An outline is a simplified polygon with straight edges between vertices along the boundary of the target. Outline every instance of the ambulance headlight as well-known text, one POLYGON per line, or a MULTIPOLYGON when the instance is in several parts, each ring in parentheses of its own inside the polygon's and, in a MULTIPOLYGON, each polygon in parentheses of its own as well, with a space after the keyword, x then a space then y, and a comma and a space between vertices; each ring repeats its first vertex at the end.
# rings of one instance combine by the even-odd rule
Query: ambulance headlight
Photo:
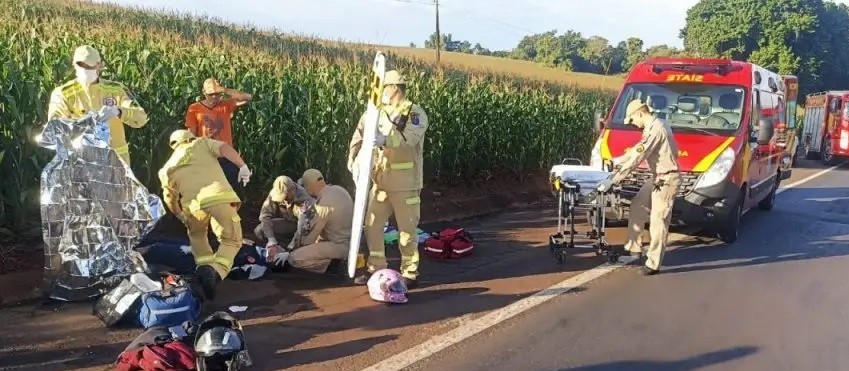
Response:
POLYGON ((603 159, 601 155, 601 149, 600 151, 601 144, 601 140, 597 140, 594 146, 591 151, 590 164, 591 167, 601 169, 603 165, 603 159))
POLYGON ((734 164, 735 160, 735 156, 734 151, 730 148, 726 148, 708 169, 701 176, 695 186, 696 189, 707 188, 718 184, 726 179, 734 164))

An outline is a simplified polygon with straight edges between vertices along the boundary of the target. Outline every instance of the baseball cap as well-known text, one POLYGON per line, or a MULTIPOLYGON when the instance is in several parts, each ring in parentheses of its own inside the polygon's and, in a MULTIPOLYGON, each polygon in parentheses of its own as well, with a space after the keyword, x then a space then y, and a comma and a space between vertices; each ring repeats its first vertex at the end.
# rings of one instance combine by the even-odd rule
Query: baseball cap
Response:
POLYGON ((307 169, 303 174, 298 183, 306 187, 310 186, 316 182, 324 180, 322 173, 316 169, 307 169))
POLYGON ((93 47, 89 45, 83 45, 76 48, 74 54, 73 58, 73 62, 75 65, 81 62, 88 66, 94 67, 102 62, 101 56, 99 52, 93 47))
POLYGON ((290 177, 286 176, 278 176, 273 183, 272 189, 269 195, 272 201, 275 202, 281 203, 285 201, 289 192, 291 188, 295 186, 294 181, 290 177))
POLYGON ((223 92, 224 88, 215 78, 209 78, 204 81, 203 86, 203 94, 214 94, 223 92))
POLYGON ((194 138, 196 137, 189 131, 184 129, 179 129, 172 132, 169 138, 169 146, 173 149, 179 144, 194 138))
POLYGON ((404 77, 396 70, 390 70, 385 73, 384 80, 384 85, 406 85, 406 81, 404 77))
POLYGON ((639 111, 639 110, 644 109, 648 110, 648 106, 642 102, 638 99, 635 99, 628 103, 626 108, 626 112, 624 120, 627 124, 629 118, 639 111))

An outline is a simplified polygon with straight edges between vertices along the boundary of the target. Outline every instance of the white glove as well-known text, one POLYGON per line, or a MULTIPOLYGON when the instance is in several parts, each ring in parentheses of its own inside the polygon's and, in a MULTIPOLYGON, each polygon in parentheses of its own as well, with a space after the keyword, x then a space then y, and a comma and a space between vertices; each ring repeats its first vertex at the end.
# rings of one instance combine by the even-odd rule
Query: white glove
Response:
POLYGON ((282 266, 287 260, 289 256, 289 252, 285 251, 282 251, 276 254, 275 254, 272 260, 273 264, 278 266, 282 266))
POLYGON ((249 181, 252 174, 247 165, 244 165, 240 167, 238 175, 238 182, 242 182, 243 186, 246 185, 249 181))
POLYGON ((377 132, 375 138, 374 146, 379 147, 381 147, 385 145, 386 141, 386 136, 379 132, 377 132))
POLYGON ((98 113, 98 118, 102 121, 107 121, 119 116, 120 112, 119 108, 115 106, 103 106, 98 113))
POLYGON ((597 188, 598 192, 605 192, 609 190, 612 186, 613 184, 613 180, 611 179, 606 179, 602 181, 601 181, 597 188))

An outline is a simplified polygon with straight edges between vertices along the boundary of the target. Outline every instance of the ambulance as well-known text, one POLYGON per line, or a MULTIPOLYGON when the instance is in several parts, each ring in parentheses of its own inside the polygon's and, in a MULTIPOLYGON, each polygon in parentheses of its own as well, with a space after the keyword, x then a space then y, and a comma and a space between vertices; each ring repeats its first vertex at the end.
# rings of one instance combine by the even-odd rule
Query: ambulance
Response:
POLYGON ((841 158, 849 157, 849 91, 828 91, 811 94, 806 97, 803 131, 804 154, 806 158, 811 159, 820 158, 825 165, 833 165, 841 158))
MULTIPOLYGON (((786 120, 785 84, 782 76, 752 63, 722 59, 654 58, 638 63, 630 72, 613 106, 605 116, 601 111, 596 112, 596 129, 598 137, 591 154, 590 164, 610 170, 614 161, 641 140, 641 130, 623 122, 626 106, 636 98, 647 104, 653 114, 670 122, 679 150, 679 169, 683 180, 673 206, 672 223, 676 225, 696 225, 716 233, 723 242, 732 243, 739 238, 742 215, 752 209, 771 210, 774 204, 779 183, 790 176, 789 160, 775 135, 775 128, 786 120)), ((622 184, 622 195, 626 202, 633 197, 650 174, 644 161, 622 184)))

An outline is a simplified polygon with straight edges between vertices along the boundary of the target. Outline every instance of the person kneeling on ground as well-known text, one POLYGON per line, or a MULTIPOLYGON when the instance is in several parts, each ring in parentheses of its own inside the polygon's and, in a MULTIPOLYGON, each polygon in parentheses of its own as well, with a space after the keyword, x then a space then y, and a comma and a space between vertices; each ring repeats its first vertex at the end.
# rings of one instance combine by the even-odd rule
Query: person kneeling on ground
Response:
MULTIPOLYGON (((319 205, 309 194, 305 198, 299 195, 307 192, 286 175, 275 179, 275 186, 270 196, 294 205, 294 214, 297 218, 297 226, 294 237, 285 249, 278 246, 268 246, 269 260, 279 267, 287 263, 292 267, 316 273, 337 273, 342 259, 347 258, 353 203, 348 195, 347 203, 344 196, 340 197, 333 190, 322 194, 323 204, 319 205)), ((315 173, 308 173, 307 178, 316 179, 310 175, 315 173)))
MULTIPOLYGON (((287 244, 294 236, 297 225, 297 218, 294 213, 295 204, 286 202, 283 188, 285 184, 284 177, 278 177, 273 184, 272 190, 266 198, 262 205, 259 215, 259 225, 254 229, 254 233, 258 239, 267 241, 266 247, 279 246, 282 242, 287 244)), ((303 189, 299 189, 301 193, 295 196, 295 200, 300 202, 310 197, 303 189)))

